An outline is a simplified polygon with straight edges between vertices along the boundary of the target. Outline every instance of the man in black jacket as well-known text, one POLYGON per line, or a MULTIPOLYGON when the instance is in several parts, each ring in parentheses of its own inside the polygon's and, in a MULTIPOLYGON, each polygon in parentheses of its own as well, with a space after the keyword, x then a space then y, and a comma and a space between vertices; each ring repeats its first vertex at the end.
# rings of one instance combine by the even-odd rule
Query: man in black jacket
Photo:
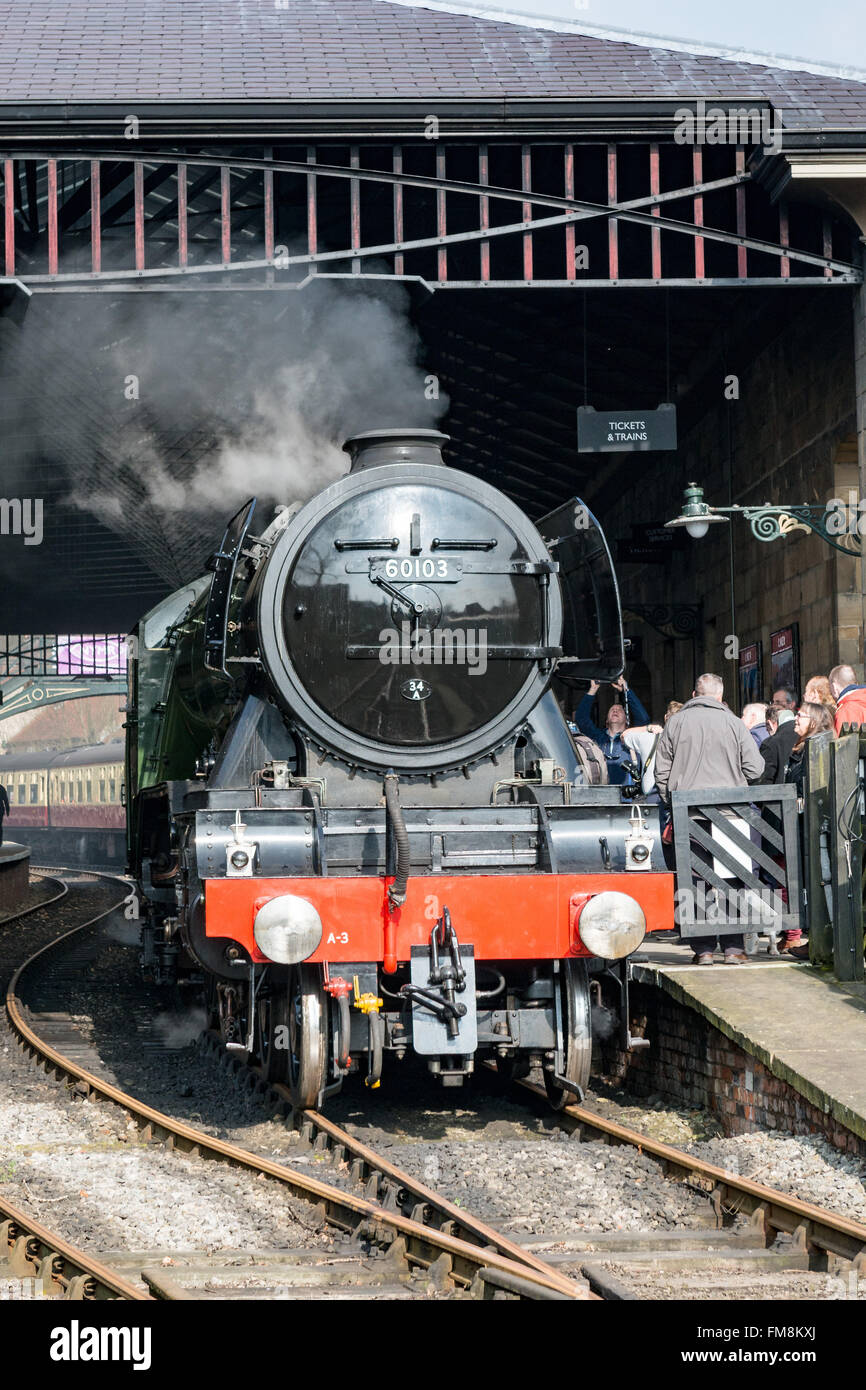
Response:
POLYGON ((7 792, 4 786, 0 783, 0 846, 3 842, 3 819, 10 811, 10 805, 7 792))
POLYGON ((765 773, 761 779, 763 783, 779 784, 784 782, 787 763, 797 736, 793 712, 770 705, 767 710, 766 722, 769 735, 759 749, 765 764, 765 773))

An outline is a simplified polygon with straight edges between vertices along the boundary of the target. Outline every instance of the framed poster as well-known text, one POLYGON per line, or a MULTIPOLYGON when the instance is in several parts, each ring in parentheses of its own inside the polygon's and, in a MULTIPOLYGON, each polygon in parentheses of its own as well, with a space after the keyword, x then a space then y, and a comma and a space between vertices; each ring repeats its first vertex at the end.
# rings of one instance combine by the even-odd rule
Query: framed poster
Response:
POLYGON ((799 667, 799 643, 798 624, 794 623, 771 633, 770 642, 770 655, 771 675, 770 696, 782 686, 791 688, 799 699, 800 692, 799 683, 800 676, 799 667))
POLYGON ((763 694, 762 658, 762 643, 759 641, 740 648, 739 657, 739 688, 741 711, 747 704, 761 702, 763 694))

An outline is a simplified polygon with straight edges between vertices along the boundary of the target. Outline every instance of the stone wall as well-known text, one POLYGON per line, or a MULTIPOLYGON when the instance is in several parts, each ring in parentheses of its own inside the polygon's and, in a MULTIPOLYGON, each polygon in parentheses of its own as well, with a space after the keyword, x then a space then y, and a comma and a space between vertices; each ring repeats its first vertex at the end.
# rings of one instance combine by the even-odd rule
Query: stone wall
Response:
POLYGON ((653 986, 631 985, 632 1031, 651 1040, 649 1048, 629 1053, 620 1050, 614 1038, 602 1046, 601 1067, 605 1077, 637 1096, 660 1094, 676 1105, 704 1108, 717 1117, 727 1135, 768 1129, 796 1135, 820 1134, 840 1149, 866 1158, 866 1141, 846 1128, 827 1111, 806 1100, 791 1084, 771 1073, 768 1068, 721 1033, 701 1015, 653 986))

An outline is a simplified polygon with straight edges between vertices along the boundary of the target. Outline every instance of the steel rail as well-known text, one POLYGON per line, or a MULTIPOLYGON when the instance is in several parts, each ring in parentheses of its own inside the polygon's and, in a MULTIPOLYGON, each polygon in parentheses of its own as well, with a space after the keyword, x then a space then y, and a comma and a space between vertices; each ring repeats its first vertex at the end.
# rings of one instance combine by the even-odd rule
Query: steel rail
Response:
MULTIPOLYGON (((117 1104, 139 1124, 146 1139, 163 1138, 170 1149, 220 1161, 279 1181, 296 1196, 313 1203, 328 1222, 347 1232, 364 1235, 405 1254, 406 1260, 426 1268, 443 1260, 454 1283, 467 1287, 477 1279, 495 1285, 495 1274, 505 1278, 498 1286, 531 1289, 536 1299, 585 1299, 588 1295, 577 1283, 514 1245, 480 1222, 472 1223, 474 1242, 405 1216, 374 1201, 348 1193, 196 1129, 141 1102, 87 1070, 46 1043, 27 1022, 18 989, 23 977, 43 955, 88 926, 89 922, 57 938, 20 965, 10 981, 6 997, 7 1016, 25 1051, 46 1069, 74 1079, 87 1095, 117 1104), (500 1253, 503 1247, 516 1251, 517 1259, 500 1253)), ((466 1215, 454 1209, 464 1223, 466 1215)))
MULTIPOLYGON (((837 1214, 724 1169, 579 1106, 571 1105, 556 1113, 556 1119, 570 1129, 610 1142, 632 1146, 659 1161, 668 1172, 680 1175, 703 1189, 711 1198, 719 1216, 724 1212, 749 1215, 755 1228, 769 1244, 776 1233, 790 1234, 806 1250, 815 1249, 851 1262, 860 1272, 866 1272, 866 1225, 837 1214)), ((516 1084, 546 1106, 544 1089, 524 1079, 516 1084)))
MULTIPOLYGON (((368 1173, 368 1191, 378 1192, 383 1178, 385 1204, 347 1193, 195 1129, 145 1105, 81 1067, 41 1040, 25 1020, 16 990, 22 977, 41 957, 116 908, 117 904, 44 946, 15 970, 5 1002, 10 1023, 28 1051, 49 1069, 75 1078, 87 1091, 119 1105, 144 1126, 145 1137, 163 1136, 170 1147, 225 1161, 286 1183, 297 1196, 313 1201, 329 1221, 345 1230, 365 1232, 390 1244, 402 1240, 408 1259, 427 1267, 445 1255, 458 1282, 469 1284, 484 1269, 501 1273, 507 1281, 536 1289, 536 1297, 581 1297, 577 1284, 405 1173, 319 1113, 308 1109, 300 1118, 301 1137, 321 1152, 330 1150, 334 1158, 350 1153, 359 1181, 368 1173), (416 1198, 410 1218, 393 1209, 404 1195, 416 1198), (425 1223, 428 1211, 444 1222, 440 1228, 425 1223)), ((866 1269, 866 1226, 735 1174, 574 1104, 557 1113, 557 1122, 587 1135, 637 1148, 708 1193, 720 1217, 723 1211, 748 1214, 767 1244, 775 1233, 789 1234, 805 1249, 822 1251, 866 1269)), ((522 1079, 517 1085, 536 1101, 547 1102, 543 1089, 522 1079)), ((277 1083, 268 1088, 290 1105, 289 1090, 277 1083)), ((89 871, 87 877, 110 878, 89 871)))
MULTIPOLYGON (((15 911, 5 916, 0 917, 0 928, 4 927, 41 909, 48 907, 64 898, 68 892, 68 885, 60 883, 60 891, 53 896, 34 904, 15 911)), ((53 875, 45 874, 40 881, 44 882, 52 879, 53 875)), ((34 872, 40 872, 37 868, 34 872)))
MULTIPOLYGON (((329 1155, 334 1163, 349 1159, 353 1176, 358 1183, 365 1183, 368 1198, 375 1198, 388 1210, 399 1211, 401 1206, 410 1205, 410 1218, 429 1226, 432 1217, 439 1224, 438 1228, 467 1242, 498 1250, 500 1254, 547 1277, 552 1269, 548 1263, 492 1228, 398 1167, 318 1111, 307 1108, 299 1114, 296 1125, 302 1140, 316 1152, 329 1155)), ((291 1094, 287 1087, 277 1082, 263 1082, 265 1088, 274 1093, 291 1108, 291 1094)), ((215 1055, 224 1056, 217 1033, 208 1032, 204 1040, 215 1055)), ((236 1071, 260 1077, 260 1069, 236 1058, 236 1071)))
MULTIPOLYGON (((11 1204, 0 1194, 0 1274, 6 1269, 13 1278, 32 1278, 43 1283, 43 1291, 51 1289, 51 1284, 65 1299, 153 1301, 150 1294, 139 1290, 105 1264, 91 1257, 11 1204)), ((58 902, 68 895, 68 885, 60 881, 60 892, 36 905, 25 908, 0 922, 0 927, 58 902)), ((89 927, 116 908, 114 904, 56 940, 62 940, 71 934, 89 927)), ((94 878, 107 878, 115 882, 113 876, 93 874, 94 878)), ((53 874, 43 872, 42 881, 53 878, 53 874)))
POLYGON ((151 1295, 138 1289, 106 1265, 94 1259, 10 1204, 0 1195, 0 1277, 6 1273, 13 1278, 32 1278, 42 1283, 42 1296, 50 1296, 51 1288, 65 1299, 152 1301, 151 1295))
MULTIPOLYGON (((333 1152, 342 1148, 352 1159, 362 1181, 365 1168, 369 1175, 368 1181, 379 1176, 384 1179, 385 1201, 398 1202, 402 1191, 414 1200, 418 1220, 427 1207, 461 1239, 493 1247, 508 1258, 547 1276, 551 1272, 549 1264, 501 1234, 400 1169, 318 1112, 309 1110, 303 1112, 302 1131, 308 1125, 321 1136, 320 1150, 327 1145, 333 1152)), ((274 1089, 287 1096, 288 1092, 278 1084, 274 1089)))

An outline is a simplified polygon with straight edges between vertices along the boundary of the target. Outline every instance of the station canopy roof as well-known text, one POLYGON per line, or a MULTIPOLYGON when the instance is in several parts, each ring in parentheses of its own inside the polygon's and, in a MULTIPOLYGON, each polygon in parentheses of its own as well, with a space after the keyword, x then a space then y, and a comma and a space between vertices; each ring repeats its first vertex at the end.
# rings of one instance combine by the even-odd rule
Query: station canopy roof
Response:
POLYGON ((0 7, 0 107, 21 103, 206 102, 213 103, 318 101, 564 99, 736 101, 761 97, 783 113, 785 127, 850 129, 866 127, 866 84, 846 78, 749 61, 601 37, 572 25, 508 20, 384 0, 135 0, 2 0, 0 7))
MULTIPOLYGON (((385 0, 263 0, 0 0, 0 144, 32 143, 40 160, 98 148, 93 122, 118 143, 116 117, 157 114, 158 137, 176 151, 185 147, 179 112, 209 108, 212 122, 201 148, 218 157, 241 146, 243 122, 272 123, 289 110, 305 111, 325 143, 341 111, 367 118, 377 105, 404 105, 417 113, 481 109, 511 114, 512 128, 533 139, 532 107, 604 113, 610 140, 629 127, 629 112, 690 102, 769 103, 796 139, 856 144, 866 130, 866 83, 847 77, 598 36, 567 24, 559 27, 385 0)), ((237 421, 281 352, 292 318, 278 294, 218 294, 201 349, 214 359, 195 387, 189 353, 159 353, 129 301, 147 299, 158 318, 162 296, 115 295, 110 287, 100 295, 34 294, 23 330, 0 314, 0 418, 5 458, 0 491, 45 499, 45 545, 6 551, 0 575, 21 631, 121 631, 163 593, 199 573, 237 499, 214 496, 210 516, 197 516, 183 502, 160 508, 138 478, 153 462, 168 485, 206 467, 226 424, 237 421), (158 372, 171 409, 153 387, 158 372), (140 378, 140 399, 124 385, 140 378)), ((697 299, 691 289, 640 298, 637 291, 588 291, 588 305, 554 290, 413 294, 412 320, 424 349, 422 369, 438 373, 451 404, 443 417, 347 418, 333 438, 380 425, 438 424, 454 436, 451 461, 500 485, 535 517, 586 487, 598 465, 575 456, 575 409, 582 401, 647 408, 696 385, 733 324, 756 339, 780 329, 790 306, 745 303, 740 288, 697 299)), ((193 235, 219 243, 219 195, 212 207, 197 211, 193 235)), ((118 226, 129 232, 133 194, 116 192, 118 226)), ((187 315, 198 313, 198 296, 184 298, 187 315)), ((629 485, 606 468, 610 488, 629 485)))

